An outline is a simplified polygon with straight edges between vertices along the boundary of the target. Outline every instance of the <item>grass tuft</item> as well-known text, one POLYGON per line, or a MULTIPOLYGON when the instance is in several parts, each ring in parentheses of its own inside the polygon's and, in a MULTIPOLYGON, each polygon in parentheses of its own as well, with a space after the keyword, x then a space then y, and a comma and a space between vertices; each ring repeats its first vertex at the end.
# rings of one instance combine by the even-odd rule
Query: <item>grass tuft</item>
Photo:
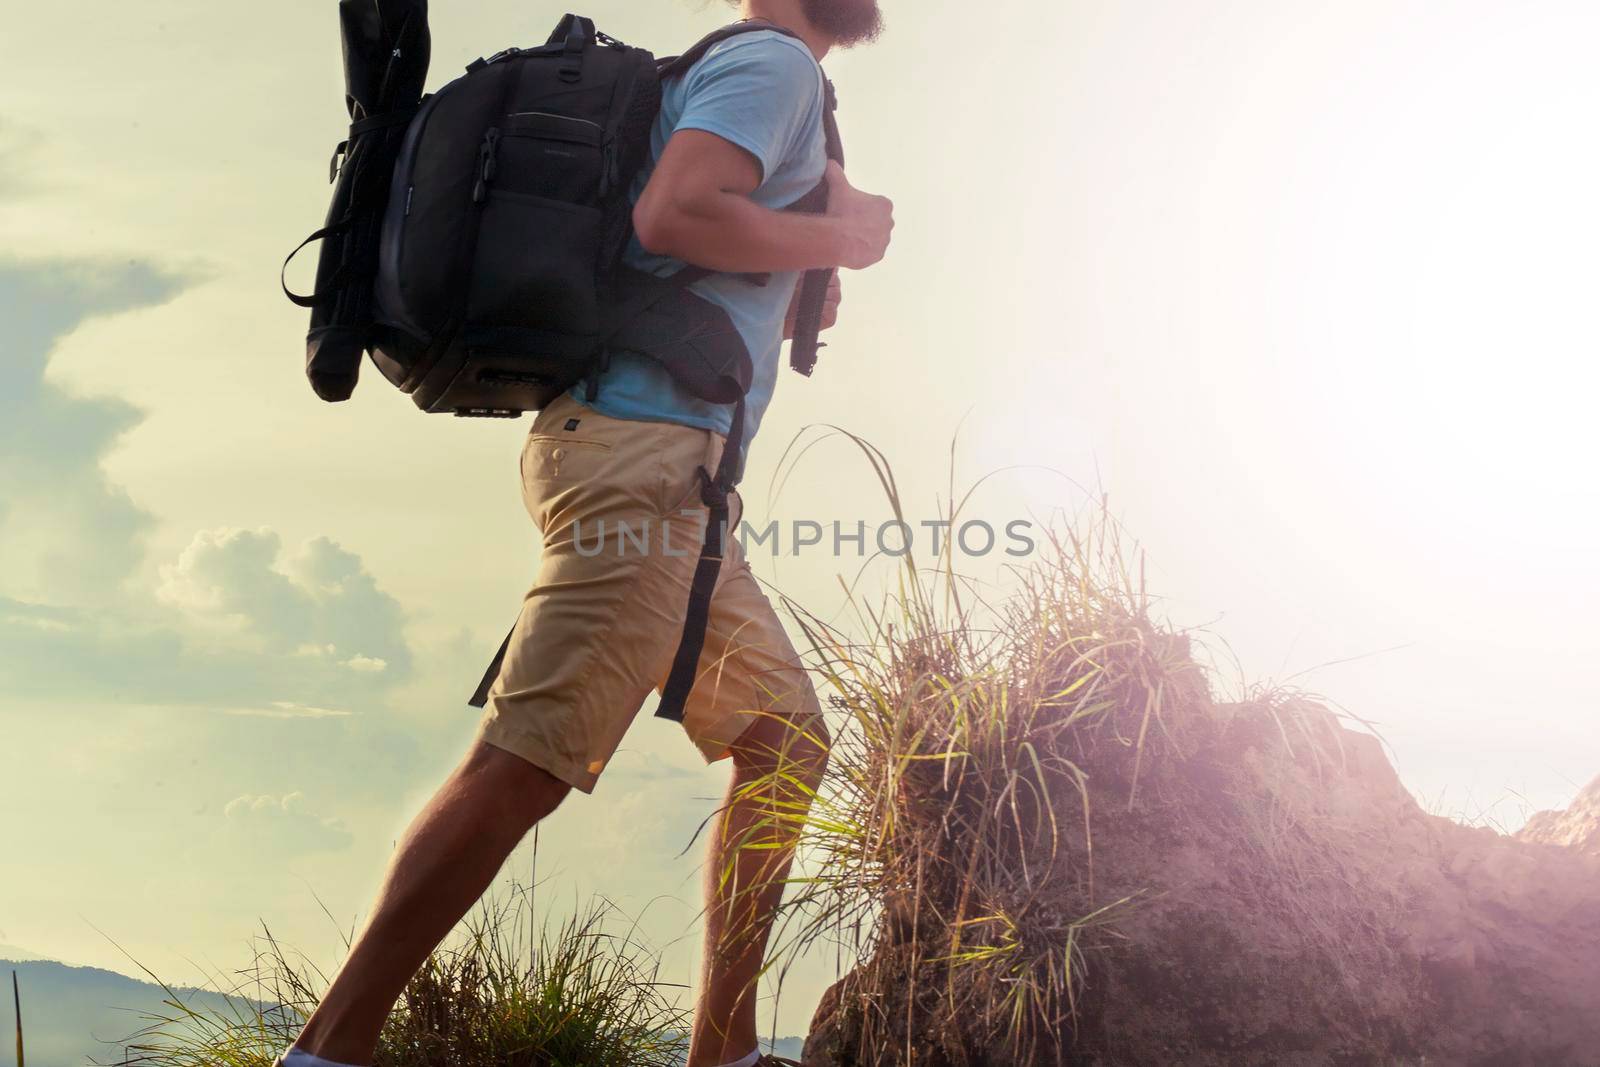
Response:
MULTIPOLYGON (((793 605, 829 694, 834 739, 828 773, 806 825, 805 863, 792 880, 779 947, 787 958, 825 942, 858 964, 824 1010, 852 1017, 836 1030, 856 1046, 820 1050, 841 1064, 1065 1062, 1080 1020, 1080 996, 1092 956, 1118 944, 1117 920, 1140 902, 1138 891, 1105 897, 1096 886, 1093 805, 1136 809, 1153 755, 1183 750, 1187 706, 1210 698, 1187 637, 1152 621, 1141 552, 1100 502, 1074 521, 1051 528, 1035 558, 1015 570, 1015 590, 993 603, 987 589, 957 573, 951 548, 926 567, 908 555, 882 604, 865 605, 853 590, 847 614, 855 635, 793 605)), ((897 519, 905 512, 892 472, 881 451, 847 434, 868 459, 897 519)), ((949 495, 948 528, 957 529, 970 493, 949 495)))
MULTIPOLYGON (((487 902, 466 922, 461 938, 433 954, 407 987, 383 1031, 373 1067, 677 1067, 688 1020, 658 976, 658 960, 607 903, 597 903, 557 927, 527 936, 521 889, 487 902)), ((146 1017, 146 1027, 129 1039, 115 1067, 268 1067, 300 1031, 326 981, 314 967, 287 951, 267 930, 259 940, 255 963, 227 988, 229 1009, 202 1007, 168 987, 167 1011, 146 1017)))

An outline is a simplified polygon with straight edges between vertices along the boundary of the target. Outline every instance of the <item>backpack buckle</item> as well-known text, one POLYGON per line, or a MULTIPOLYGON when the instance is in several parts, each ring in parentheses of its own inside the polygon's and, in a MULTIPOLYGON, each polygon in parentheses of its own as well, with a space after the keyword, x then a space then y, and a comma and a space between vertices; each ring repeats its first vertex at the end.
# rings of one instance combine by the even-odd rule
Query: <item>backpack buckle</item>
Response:
POLYGON ((347 157, 350 142, 346 140, 341 142, 336 146, 329 163, 329 183, 332 184, 336 179, 344 161, 347 157))
POLYGON ((701 499, 706 506, 714 510, 727 507, 730 491, 729 487, 725 485, 703 465, 697 468, 697 476, 701 483, 701 499))

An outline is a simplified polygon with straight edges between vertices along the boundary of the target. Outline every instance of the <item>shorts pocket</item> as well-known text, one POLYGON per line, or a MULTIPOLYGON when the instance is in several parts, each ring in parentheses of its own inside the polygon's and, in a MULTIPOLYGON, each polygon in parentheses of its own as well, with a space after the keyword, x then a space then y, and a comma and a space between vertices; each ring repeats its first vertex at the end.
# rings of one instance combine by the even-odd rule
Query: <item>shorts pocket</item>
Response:
POLYGON ((598 441, 548 435, 531 435, 524 449, 522 470, 525 482, 558 482, 569 483, 599 476, 610 462, 613 450, 609 443, 598 441))
POLYGON ((617 459, 610 444, 534 434, 525 443, 522 459, 522 494, 525 508, 537 527, 548 537, 554 526, 560 526, 574 515, 590 513, 607 495, 607 488, 616 477, 617 459))

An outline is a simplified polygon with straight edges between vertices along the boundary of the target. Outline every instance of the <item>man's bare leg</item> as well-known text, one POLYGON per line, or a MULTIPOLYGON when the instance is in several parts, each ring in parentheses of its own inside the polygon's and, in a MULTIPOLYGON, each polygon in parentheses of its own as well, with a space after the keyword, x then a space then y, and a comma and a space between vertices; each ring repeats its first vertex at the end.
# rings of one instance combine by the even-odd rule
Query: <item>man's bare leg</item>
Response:
POLYGON ((431 952, 487 890, 510 853, 535 823, 555 810, 571 787, 517 756, 479 741, 411 824, 392 858, 375 906, 339 972, 295 1044, 304 1051, 336 1063, 370 1065, 383 1024, 405 986, 431 952))
POLYGON ((710 1067, 732 1062, 756 1049, 757 982, 810 795, 826 766, 828 738, 820 715, 801 724, 781 716, 766 716, 751 725, 733 750, 734 771, 727 798, 713 826, 708 844, 705 890, 705 926, 701 990, 697 1003, 688 1067, 710 1067), (778 781, 773 772, 781 768, 805 787, 778 781))

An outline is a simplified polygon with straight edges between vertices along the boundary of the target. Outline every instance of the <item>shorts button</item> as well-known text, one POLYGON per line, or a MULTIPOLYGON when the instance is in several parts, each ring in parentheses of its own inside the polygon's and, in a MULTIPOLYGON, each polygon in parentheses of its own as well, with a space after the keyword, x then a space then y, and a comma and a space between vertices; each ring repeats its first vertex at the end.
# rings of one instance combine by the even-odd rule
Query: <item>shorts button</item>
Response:
POLYGON ((558 448, 552 451, 552 458, 557 461, 559 461, 564 458, 565 453, 563 449, 558 448))

